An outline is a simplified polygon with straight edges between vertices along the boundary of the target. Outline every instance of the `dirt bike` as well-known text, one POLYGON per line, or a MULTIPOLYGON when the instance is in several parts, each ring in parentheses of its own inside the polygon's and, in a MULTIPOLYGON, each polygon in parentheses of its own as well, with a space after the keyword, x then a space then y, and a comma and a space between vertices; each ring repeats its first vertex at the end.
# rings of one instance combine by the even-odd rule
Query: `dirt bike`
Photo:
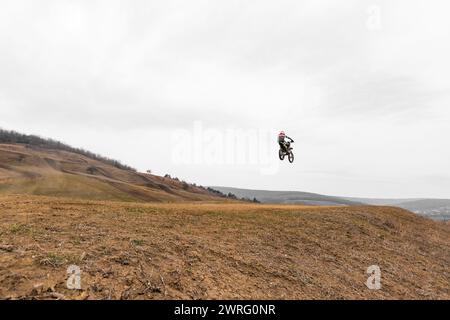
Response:
POLYGON ((280 147, 279 152, 279 156, 280 160, 284 161, 285 156, 288 156, 288 159, 290 163, 292 163, 294 162, 294 158, 293 149, 290 144, 295 142, 293 141, 290 142, 286 142, 285 145, 285 150, 282 150, 284 149, 280 147))

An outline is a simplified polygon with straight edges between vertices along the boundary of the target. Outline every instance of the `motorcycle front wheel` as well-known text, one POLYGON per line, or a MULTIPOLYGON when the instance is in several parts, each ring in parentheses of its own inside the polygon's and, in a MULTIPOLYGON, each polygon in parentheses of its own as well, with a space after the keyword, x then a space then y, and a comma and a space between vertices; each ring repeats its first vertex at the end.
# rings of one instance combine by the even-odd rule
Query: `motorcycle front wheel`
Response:
POLYGON ((290 163, 293 163, 294 161, 294 155, 292 151, 291 151, 288 156, 288 159, 290 163))

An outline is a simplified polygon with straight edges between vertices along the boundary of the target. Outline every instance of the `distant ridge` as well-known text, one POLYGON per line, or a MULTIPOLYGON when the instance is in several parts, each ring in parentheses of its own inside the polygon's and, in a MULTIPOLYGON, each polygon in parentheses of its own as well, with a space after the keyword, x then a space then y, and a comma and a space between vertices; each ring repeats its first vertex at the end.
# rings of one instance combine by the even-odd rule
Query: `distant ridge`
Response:
POLYGON ((350 206, 359 205, 390 206, 394 206, 408 210, 420 215, 437 220, 450 220, 450 199, 425 199, 421 198, 399 199, 388 199, 345 197, 330 196, 313 193, 293 191, 281 191, 255 190, 215 186, 213 188, 226 193, 230 192, 240 197, 254 197, 262 203, 266 203, 318 205, 346 205, 350 206))
POLYGON ((213 186, 211 187, 224 193, 232 193, 239 197, 243 197, 252 199, 255 198, 262 203, 275 204, 275 203, 284 204, 294 204, 315 205, 348 206, 362 205, 362 202, 349 200, 344 198, 323 195, 314 193, 293 191, 279 191, 257 190, 244 189, 218 186, 213 186))
POLYGON ((431 218, 435 220, 450 220, 450 199, 426 199, 422 198, 392 199, 384 199, 362 198, 345 198, 351 201, 359 201, 371 205, 394 206, 402 208, 413 212, 417 214, 431 218))

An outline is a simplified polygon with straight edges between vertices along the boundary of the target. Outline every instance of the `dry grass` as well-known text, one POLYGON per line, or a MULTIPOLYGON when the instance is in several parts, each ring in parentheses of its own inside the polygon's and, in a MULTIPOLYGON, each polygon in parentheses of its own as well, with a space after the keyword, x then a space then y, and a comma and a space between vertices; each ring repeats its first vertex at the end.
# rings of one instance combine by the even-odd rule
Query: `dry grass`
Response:
POLYGON ((450 226, 422 218, 400 209, 384 207, 315 207, 206 203, 162 204, 146 204, 84 201, 30 196, 8 196, 0 198, 0 298, 30 299, 246 299, 449 299, 450 226), (382 290, 370 291, 365 285, 367 266, 378 264, 382 271, 382 290), (82 268, 82 291, 66 289, 67 268, 72 263, 82 268))
POLYGON ((111 200, 137 202, 166 202, 211 200, 216 198, 205 190, 197 187, 191 186, 186 187, 182 182, 153 175, 118 169, 114 166, 97 161, 78 154, 55 150, 32 148, 22 145, 0 144, 0 194, 18 194, 67 197, 91 200, 111 200))

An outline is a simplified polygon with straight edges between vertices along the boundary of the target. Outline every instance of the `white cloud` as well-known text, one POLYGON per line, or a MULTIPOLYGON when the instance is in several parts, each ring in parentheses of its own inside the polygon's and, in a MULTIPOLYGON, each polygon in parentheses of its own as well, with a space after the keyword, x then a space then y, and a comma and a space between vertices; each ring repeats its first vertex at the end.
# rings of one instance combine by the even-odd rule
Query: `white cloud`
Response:
POLYGON ((50 136, 115 157, 143 169, 151 166, 155 172, 171 172, 203 184, 303 190, 339 194, 369 196, 432 196, 449 197, 448 181, 431 178, 449 173, 450 152, 443 144, 443 138, 449 136, 450 68, 450 20, 446 17, 450 4, 446 1, 399 0, 355 1, 189 1, 19 1, 3 1, 0 6, 0 126, 50 136), (170 164, 170 152, 160 152, 174 128, 190 128, 197 119, 212 128, 283 128, 296 137, 298 158, 294 166, 282 166, 278 176, 262 177, 257 168, 229 166, 214 167, 174 166, 170 164), (380 30, 367 29, 368 8, 374 5, 380 8, 380 30))

